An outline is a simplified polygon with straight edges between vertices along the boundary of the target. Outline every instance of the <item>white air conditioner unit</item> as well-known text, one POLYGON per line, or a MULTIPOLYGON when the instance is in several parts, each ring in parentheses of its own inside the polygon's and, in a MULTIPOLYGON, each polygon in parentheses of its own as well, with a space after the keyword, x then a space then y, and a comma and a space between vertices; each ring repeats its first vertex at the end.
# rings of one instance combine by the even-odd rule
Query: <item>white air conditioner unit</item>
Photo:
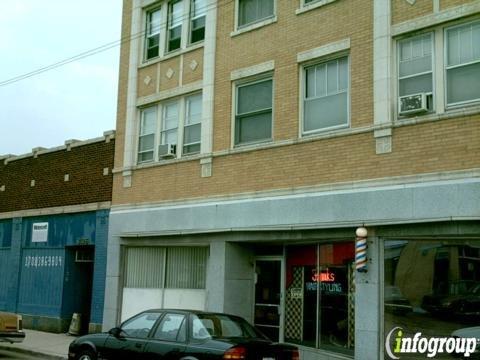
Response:
POLYGON ((424 93, 417 94, 399 97, 399 114, 403 115, 424 112, 428 111, 427 104, 427 95, 428 94, 424 93))
POLYGON ((170 158, 175 157, 176 149, 176 145, 174 144, 160 144, 158 148, 158 154, 160 158, 170 158))

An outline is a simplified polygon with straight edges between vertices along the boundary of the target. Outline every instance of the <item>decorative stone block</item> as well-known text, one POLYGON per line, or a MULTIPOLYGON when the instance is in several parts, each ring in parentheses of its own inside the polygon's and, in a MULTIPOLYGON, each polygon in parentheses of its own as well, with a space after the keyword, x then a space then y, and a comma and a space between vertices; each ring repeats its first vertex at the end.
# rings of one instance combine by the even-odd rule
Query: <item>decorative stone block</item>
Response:
POLYGON ((198 62, 196 60, 192 60, 189 65, 190 69, 193 71, 195 71, 198 66, 198 62))
POLYGON ((386 136, 384 137, 380 137, 376 138, 376 154, 382 154, 391 153, 392 151, 392 137, 390 136, 386 136))
POLYGON ((166 77, 169 79, 171 79, 173 76, 175 72, 174 71, 172 68, 169 68, 166 73, 166 77))

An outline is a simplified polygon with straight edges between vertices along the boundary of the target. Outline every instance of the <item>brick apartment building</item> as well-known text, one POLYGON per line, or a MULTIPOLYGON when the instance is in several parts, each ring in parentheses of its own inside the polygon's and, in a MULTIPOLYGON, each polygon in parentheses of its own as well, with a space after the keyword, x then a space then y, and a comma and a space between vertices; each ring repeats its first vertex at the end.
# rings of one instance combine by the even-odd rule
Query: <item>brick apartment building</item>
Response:
POLYGON ((114 131, 109 131, 102 137, 85 141, 67 140, 65 145, 49 149, 36 148, 30 153, 18 156, 8 155, 0 156, 0 275, 0 310, 22 313, 25 327, 54 332, 66 332, 74 313, 80 313, 83 318, 81 331, 99 331, 103 318, 108 222, 112 191, 114 147, 114 131))
POLYGON ((193 0, 125 0, 122 37, 132 39, 122 44, 112 207, 110 216, 104 324, 105 330, 145 308, 193 308, 232 313, 245 317, 274 339, 300 345, 302 359, 384 358, 384 336, 397 325, 408 335, 420 331, 427 336, 447 336, 467 326, 469 315, 480 313, 478 300, 480 271, 480 0, 193 0), (362 225, 368 230, 368 273, 355 272, 355 230, 362 225), (440 320, 441 307, 434 306, 442 296, 458 295, 448 310, 456 317, 440 320))

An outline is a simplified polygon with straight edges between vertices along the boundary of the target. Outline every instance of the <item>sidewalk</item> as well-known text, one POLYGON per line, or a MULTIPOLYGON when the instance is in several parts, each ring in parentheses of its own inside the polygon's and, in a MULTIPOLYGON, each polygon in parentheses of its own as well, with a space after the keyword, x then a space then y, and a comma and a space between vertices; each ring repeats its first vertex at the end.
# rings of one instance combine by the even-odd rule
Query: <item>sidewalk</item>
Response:
POLYGON ((0 348, 5 348, 11 351, 15 351, 33 355, 41 355, 42 357, 54 360, 61 359, 67 359, 69 345, 76 337, 63 334, 56 334, 32 330, 24 329, 26 335, 25 340, 21 343, 10 344, 0 342, 0 348))

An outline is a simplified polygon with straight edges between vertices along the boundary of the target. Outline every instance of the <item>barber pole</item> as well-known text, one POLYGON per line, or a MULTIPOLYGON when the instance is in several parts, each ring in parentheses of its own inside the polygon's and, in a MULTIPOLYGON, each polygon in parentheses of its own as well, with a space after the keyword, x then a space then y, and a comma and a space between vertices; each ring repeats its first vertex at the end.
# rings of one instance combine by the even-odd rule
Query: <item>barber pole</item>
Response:
POLYGON ((356 270, 359 272, 367 272, 367 230, 363 227, 359 227, 356 231, 356 254, 355 258, 356 264, 356 270))

